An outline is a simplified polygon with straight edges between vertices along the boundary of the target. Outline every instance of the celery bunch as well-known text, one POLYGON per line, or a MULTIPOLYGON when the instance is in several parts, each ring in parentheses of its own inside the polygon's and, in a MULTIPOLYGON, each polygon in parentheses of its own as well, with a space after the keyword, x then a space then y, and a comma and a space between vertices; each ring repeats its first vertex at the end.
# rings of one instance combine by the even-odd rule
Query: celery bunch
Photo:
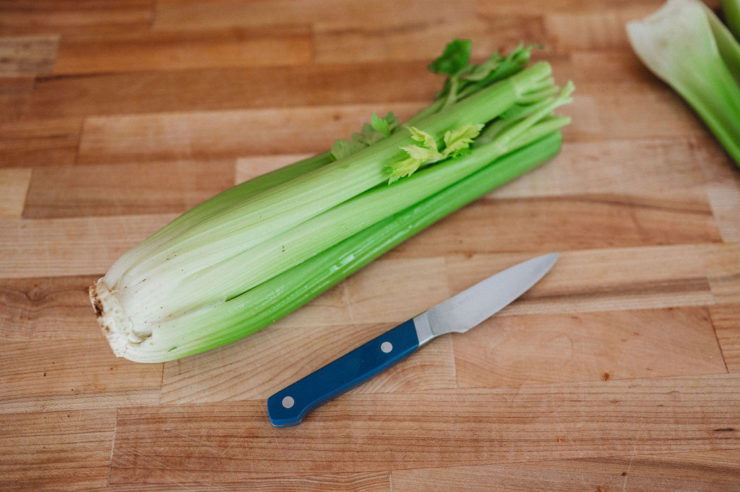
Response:
MULTIPOLYGON (((692 106, 723 146, 736 165, 740 167, 740 46, 734 36, 705 4, 698 0, 669 0, 660 10, 640 21, 634 21, 627 24, 627 33, 633 49, 649 69, 671 86, 692 106)), ((723 5, 726 16, 737 30, 738 0, 724 0, 723 5)))
POLYGON ((454 40, 429 68, 448 77, 434 102, 402 126, 391 113, 382 118, 374 115, 369 123, 349 139, 337 141, 331 150, 236 186, 193 208, 122 256, 89 291, 99 322, 115 354, 138 362, 157 362, 176 359, 229 343, 261 329, 304 304, 399 243, 458 208, 553 157, 561 147, 560 128, 569 122, 568 118, 554 115, 552 110, 570 101, 572 83, 558 89, 545 62, 528 65, 531 47, 520 47, 505 56, 495 53, 480 65, 470 63, 470 41, 454 40))

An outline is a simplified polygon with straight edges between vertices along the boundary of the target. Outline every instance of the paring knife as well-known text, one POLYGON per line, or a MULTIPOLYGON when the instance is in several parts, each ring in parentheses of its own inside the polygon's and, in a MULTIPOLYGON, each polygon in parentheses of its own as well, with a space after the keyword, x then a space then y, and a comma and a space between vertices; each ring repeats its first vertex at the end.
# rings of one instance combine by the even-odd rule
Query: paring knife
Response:
POLYGON ((463 333, 478 325, 516 299, 534 285, 550 270, 557 260, 558 254, 552 253, 525 261, 500 272, 480 282, 377 337, 271 396, 267 401, 267 409, 271 423, 278 428, 298 425, 311 410, 377 374, 403 359, 434 338, 452 332, 463 333))

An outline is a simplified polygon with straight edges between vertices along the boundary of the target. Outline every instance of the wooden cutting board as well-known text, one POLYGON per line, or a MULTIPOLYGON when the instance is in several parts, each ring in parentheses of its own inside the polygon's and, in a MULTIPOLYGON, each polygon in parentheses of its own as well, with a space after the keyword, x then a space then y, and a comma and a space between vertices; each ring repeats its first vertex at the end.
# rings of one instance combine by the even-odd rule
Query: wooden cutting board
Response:
POLYGON ((214 0, 141 0, 51 3, 22 0, 0 5, 0 363, 0 487, 156 489, 395 490, 511 489, 578 490, 737 490, 740 479, 740 174, 685 104, 641 66, 627 44, 623 23, 655 11, 661 1, 518 0, 514 1, 214 0), (123 252, 184 210, 233 184, 328 147, 334 138, 351 134, 375 111, 409 115, 431 100, 441 81, 424 68, 452 37, 473 38, 476 58, 524 40, 546 46, 536 57, 551 61, 558 81, 574 80, 577 90, 562 153, 550 163, 447 218, 271 328, 235 344, 176 362, 146 365, 115 359, 98 331, 85 290, 123 252), (267 423, 264 401, 270 394, 383 331, 498 270, 534 255, 562 251, 561 260, 549 276, 512 306, 467 335, 441 338, 388 372, 316 411, 300 427, 276 430, 267 423))

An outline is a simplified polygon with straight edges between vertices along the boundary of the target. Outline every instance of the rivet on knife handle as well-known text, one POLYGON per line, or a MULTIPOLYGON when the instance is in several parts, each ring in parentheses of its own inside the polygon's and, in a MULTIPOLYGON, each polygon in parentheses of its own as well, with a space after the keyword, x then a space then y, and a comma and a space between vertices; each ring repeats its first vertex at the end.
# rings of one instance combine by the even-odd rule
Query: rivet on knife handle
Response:
POLYGON ((311 410, 377 374, 414 352, 419 346, 416 328, 413 320, 408 320, 339 358, 311 374, 271 396, 267 401, 268 414, 272 424, 277 427, 297 426, 311 410))

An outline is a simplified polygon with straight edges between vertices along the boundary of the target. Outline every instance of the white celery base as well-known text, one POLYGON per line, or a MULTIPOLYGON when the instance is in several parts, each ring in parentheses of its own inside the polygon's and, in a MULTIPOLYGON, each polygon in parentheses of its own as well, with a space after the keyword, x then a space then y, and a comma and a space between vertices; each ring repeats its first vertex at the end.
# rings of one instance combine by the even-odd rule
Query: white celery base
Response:
POLYGON ((126 314, 116 295, 105 283, 103 277, 89 288, 89 296, 99 324, 115 355, 119 357, 127 357, 127 352, 138 347, 143 341, 150 337, 152 333, 143 333, 134 330, 133 322, 126 314))

